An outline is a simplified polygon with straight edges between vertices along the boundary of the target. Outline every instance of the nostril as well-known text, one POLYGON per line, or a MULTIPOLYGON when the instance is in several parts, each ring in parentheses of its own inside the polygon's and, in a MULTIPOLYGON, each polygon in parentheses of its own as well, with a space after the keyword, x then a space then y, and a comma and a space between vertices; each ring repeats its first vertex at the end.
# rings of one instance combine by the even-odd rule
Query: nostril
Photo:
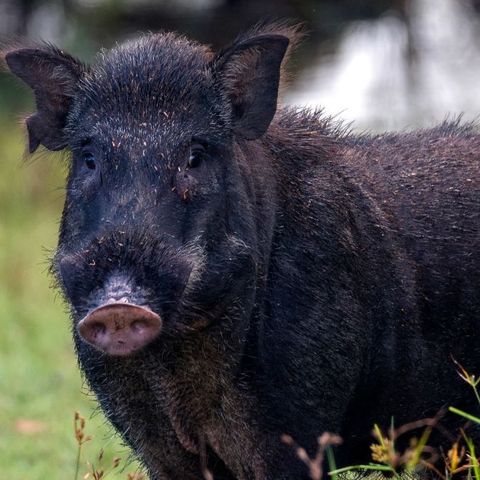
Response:
POLYGON ((79 322, 77 329, 80 336, 83 340, 100 350, 110 355, 123 356, 129 355, 144 347, 158 336, 162 323, 160 316, 147 308, 132 304, 118 302, 103 305, 95 309, 79 322))
POLYGON ((106 326, 103 324, 98 322, 94 322, 90 327, 91 332, 93 336, 95 336, 102 335, 106 333, 106 326))
POLYGON ((134 320, 130 325, 131 330, 135 332, 141 333, 147 328, 147 324, 142 320, 134 320))

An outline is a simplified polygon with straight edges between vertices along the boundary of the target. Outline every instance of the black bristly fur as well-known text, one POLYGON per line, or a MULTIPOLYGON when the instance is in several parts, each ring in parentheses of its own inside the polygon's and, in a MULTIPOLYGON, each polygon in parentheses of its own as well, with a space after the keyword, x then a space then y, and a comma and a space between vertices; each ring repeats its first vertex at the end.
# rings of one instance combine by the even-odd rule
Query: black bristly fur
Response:
MULTIPOLYGON (((169 32, 146 36, 101 53, 90 68, 50 46, 11 50, 5 61, 35 91, 38 112, 28 122, 31 152, 41 143, 52 150, 68 146, 72 159, 58 247, 53 269, 72 309, 73 333, 80 364, 107 417, 142 460, 154 480, 199 480, 203 455, 215 479, 267 480, 307 479, 307 470, 291 448, 281 443, 281 434, 289 434, 312 455, 323 430, 342 434, 344 443, 337 453, 340 464, 368 461, 369 433, 374 421, 387 428, 393 416, 396 425, 430 416, 448 404, 478 414, 470 390, 458 379, 451 357, 473 372, 479 368, 480 288, 480 171, 479 166, 480 138, 474 126, 446 123, 435 129, 408 133, 356 137, 318 112, 275 107, 281 77, 280 65, 287 46, 296 43, 297 31, 284 25, 265 25, 242 36, 220 54, 169 32), (164 328, 157 339, 130 358, 107 357, 83 342, 74 326, 98 301, 108 279, 117 275, 137 302, 148 305, 162 317, 164 328), (202 158, 189 164, 191 148, 202 158)), ((439 447, 445 439, 433 435, 431 441, 439 447)), ((455 427, 455 418, 447 417, 445 425, 455 427)))

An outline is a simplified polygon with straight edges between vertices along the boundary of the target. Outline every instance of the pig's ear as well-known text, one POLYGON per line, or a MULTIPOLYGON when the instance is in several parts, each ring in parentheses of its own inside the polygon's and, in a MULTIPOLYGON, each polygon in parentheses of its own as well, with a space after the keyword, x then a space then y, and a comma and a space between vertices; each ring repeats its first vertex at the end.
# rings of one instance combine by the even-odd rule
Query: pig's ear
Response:
POLYGON ((10 51, 5 54, 5 61, 10 71, 26 83, 34 91, 37 111, 26 119, 29 141, 29 150, 32 154, 41 143, 50 150, 60 150, 66 147, 64 132, 66 120, 78 82, 84 70, 84 66, 77 60, 52 46, 46 45, 36 48, 24 48, 10 51))
POLYGON ((228 49, 220 53, 214 60, 213 72, 217 85, 230 103, 232 110, 232 120, 235 133, 240 136, 247 139, 256 139, 265 133, 276 112, 280 75, 281 64, 289 44, 289 40, 286 36, 277 34, 263 34, 237 43, 228 49))

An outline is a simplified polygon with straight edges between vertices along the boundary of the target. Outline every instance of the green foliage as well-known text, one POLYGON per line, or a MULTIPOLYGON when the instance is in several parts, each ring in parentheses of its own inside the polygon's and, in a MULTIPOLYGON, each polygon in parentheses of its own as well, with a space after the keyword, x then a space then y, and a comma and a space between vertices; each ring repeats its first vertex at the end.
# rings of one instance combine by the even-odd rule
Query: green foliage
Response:
MULTIPOLYGON (((0 477, 15 480, 74 479, 77 448, 71 421, 74 411, 78 410, 90 416, 96 407, 95 401, 85 393, 74 355, 68 316, 60 298, 49 286, 47 251, 55 247, 58 223, 63 201, 64 163, 58 155, 41 155, 34 161, 23 162, 24 148, 24 137, 16 120, 13 116, 0 125, 0 329, 0 477)), ((89 421, 89 433, 95 437, 85 448, 83 459, 95 458, 101 446, 105 450, 102 461, 109 465, 117 455, 124 459, 128 458, 128 450, 115 439, 100 413, 89 421)), ((127 474, 119 468, 107 478, 126 478, 127 474)), ((80 465, 80 479, 88 471, 84 460, 80 465)), ((136 467, 132 464, 127 471, 133 471, 136 467)))
MULTIPOLYGON (((458 465, 457 469, 459 470, 465 467, 469 472, 469 478, 473 478, 476 480, 480 480, 480 466, 479 457, 472 439, 462 430, 461 433, 466 445, 468 454, 467 459, 463 466, 459 460, 458 465)), ((480 396, 478 388, 480 381, 480 376, 478 379, 475 374, 468 373, 457 361, 458 372, 460 376, 466 383, 472 387, 476 398, 480 406, 480 396)), ((480 426, 480 418, 457 408, 453 406, 449 407, 450 412, 454 413, 480 426)))

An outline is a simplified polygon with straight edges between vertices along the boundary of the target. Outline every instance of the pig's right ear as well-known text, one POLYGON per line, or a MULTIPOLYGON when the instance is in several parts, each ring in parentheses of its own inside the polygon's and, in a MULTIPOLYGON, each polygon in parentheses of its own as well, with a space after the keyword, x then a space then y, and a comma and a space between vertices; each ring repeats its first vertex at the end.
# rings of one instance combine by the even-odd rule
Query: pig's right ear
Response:
POLYGON ((35 97, 37 112, 27 118, 26 122, 29 139, 29 150, 32 154, 42 143, 48 150, 62 150, 67 144, 64 137, 64 129, 67 117, 78 82, 86 68, 77 60, 52 46, 46 45, 38 48, 24 48, 10 51, 6 53, 5 60, 11 72, 20 78, 33 90, 35 97))

